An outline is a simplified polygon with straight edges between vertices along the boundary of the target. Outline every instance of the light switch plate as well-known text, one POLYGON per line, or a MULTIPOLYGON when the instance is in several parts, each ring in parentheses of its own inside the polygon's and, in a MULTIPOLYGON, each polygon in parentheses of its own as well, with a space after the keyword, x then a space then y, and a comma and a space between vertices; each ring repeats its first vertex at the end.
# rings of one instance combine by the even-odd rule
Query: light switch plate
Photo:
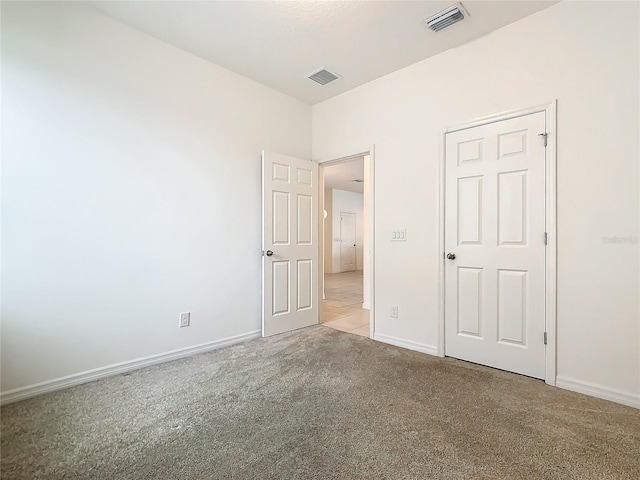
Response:
POLYGON ((403 242, 406 242, 406 229, 397 229, 392 231, 391 241, 403 242))

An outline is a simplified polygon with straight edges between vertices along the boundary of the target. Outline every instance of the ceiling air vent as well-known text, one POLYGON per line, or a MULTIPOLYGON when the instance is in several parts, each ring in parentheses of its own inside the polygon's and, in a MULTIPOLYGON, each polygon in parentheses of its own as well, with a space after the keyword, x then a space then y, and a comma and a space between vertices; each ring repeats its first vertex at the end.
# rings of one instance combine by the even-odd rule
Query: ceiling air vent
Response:
POLYGON ((424 20, 423 23, 430 29, 437 32, 462 20, 469 15, 460 2, 424 20))
POLYGON ((306 77, 321 85, 325 85, 338 79, 341 77, 329 71, 324 68, 319 69, 306 77))

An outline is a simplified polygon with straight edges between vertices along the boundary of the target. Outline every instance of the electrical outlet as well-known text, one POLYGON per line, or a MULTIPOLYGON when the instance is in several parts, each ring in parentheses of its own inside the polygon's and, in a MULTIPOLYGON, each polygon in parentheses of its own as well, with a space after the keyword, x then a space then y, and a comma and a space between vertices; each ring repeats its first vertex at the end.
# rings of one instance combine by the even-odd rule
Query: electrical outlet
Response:
POLYGON ((186 327, 190 326, 190 312, 182 312, 184 313, 180 313, 179 327, 186 327))
POLYGON ((392 305, 390 310, 390 314, 391 318, 398 318, 398 306, 396 305, 392 305))

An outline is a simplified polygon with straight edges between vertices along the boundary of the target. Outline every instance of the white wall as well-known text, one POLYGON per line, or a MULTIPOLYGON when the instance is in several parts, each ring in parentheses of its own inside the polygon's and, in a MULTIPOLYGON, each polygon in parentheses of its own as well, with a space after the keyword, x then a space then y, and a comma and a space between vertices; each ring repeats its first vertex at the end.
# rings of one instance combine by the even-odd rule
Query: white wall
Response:
POLYGON ((341 244, 340 240, 341 230, 341 212, 348 212, 356 214, 356 270, 363 270, 363 261, 364 225, 363 221, 364 213, 364 199, 363 194, 339 189, 331 189, 331 197, 332 201, 331 214, 332 221, 331 256, 332 260, 331 265, 331 271, 326 273, 341 273, 341 244))
POLYGON ((570 387, 599 394, 608 392, 619 400, 640 405, 640 364, 639 243, 604 243, 603 237, 637 237, 639 233, 639 84, 639 5, 634 2, 563 2, 480 39, 384 77, 313 107, 313 158, 332 158, 345 151, 357 151, 361 145, 375 144, 375 205, 376 333, 399 338, 435 351, 438 340, 438 267, 442 252, 438 251, 438 183, 443 131, 450 126, 498 112, 543 104, 558 98, 558 307, 557 358, 558 380, 570 387), (391 243, 390 230, 407 227, 407 243, 391 243), (389 305, 399 305, 399 319, 388 317, 389 305))
POLYGON ((263 148, 309 159, 311 107, 205 61, 76 4, 2 3, 2 392, 104 366, 260 330, 261 215, 260 153, 263 148), (178 313, 192 312, 192 327, 178 329, 178 313))

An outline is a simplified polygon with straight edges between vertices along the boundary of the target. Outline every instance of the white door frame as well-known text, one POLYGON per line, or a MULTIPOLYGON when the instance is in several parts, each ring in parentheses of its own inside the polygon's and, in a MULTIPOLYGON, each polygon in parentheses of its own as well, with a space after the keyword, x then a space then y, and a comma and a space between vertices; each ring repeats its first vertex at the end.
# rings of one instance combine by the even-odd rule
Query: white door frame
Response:
POLYGON ((440 148, 439 197, 439 236, 438 255, 440 259, 439 266, 439 306, 438 339, 437 354, 444 358, 445 350, 445 262, 444 254, 445 242, 445 185, 446 163, 446 134, 535 113, 544 112, 547 146, 545 154, 546 159, 545 174, 545 218, 547 237, 547 245, 545 255, 545 328, 547 335, 547 343, 545 351, 545 382, 550 385, 556 385, 556 288, 557 268, 556 207, 557 186, 556 180, 557 131, 556 127, 557 99, 549 103, 529 108, 509 111, 483 117, 448 129, 442 134, 440 148))
MULTIPOLYGON (((371 252, 370 271, 370 286, 369 290, 370 310, 370 333, 369 338, 374 338, 375 328, 375 223, 374 219, 375 205, 375 145, 370 146, 345 153, 329 156, 323 159, 316 160, 320 166, 319 181, 319 205, 324 205, 324 175, 322 171, 324 167, 357 157, 369 155, 369 164, 368 175, 366 169, 364 179, 367 183, 370 196, 369 211, 365 211, 364 215, 368 216, 370 228, 370 233, 364 232, 365 239, 364 243, 369 247, 371 252)), ((324 284, 324 226, 323 215, 319 215, 319 226, 318 231, 319 239, 318 243, 319 249, 319 263, 318 274, 319 298, 323 300, 324 284)), ((320 319, 322 314, 323 303, 319 302, 320 314, 319 312, 320 319)), ((365 251, 363 261, 366 261, 366 253, 365 251)))

